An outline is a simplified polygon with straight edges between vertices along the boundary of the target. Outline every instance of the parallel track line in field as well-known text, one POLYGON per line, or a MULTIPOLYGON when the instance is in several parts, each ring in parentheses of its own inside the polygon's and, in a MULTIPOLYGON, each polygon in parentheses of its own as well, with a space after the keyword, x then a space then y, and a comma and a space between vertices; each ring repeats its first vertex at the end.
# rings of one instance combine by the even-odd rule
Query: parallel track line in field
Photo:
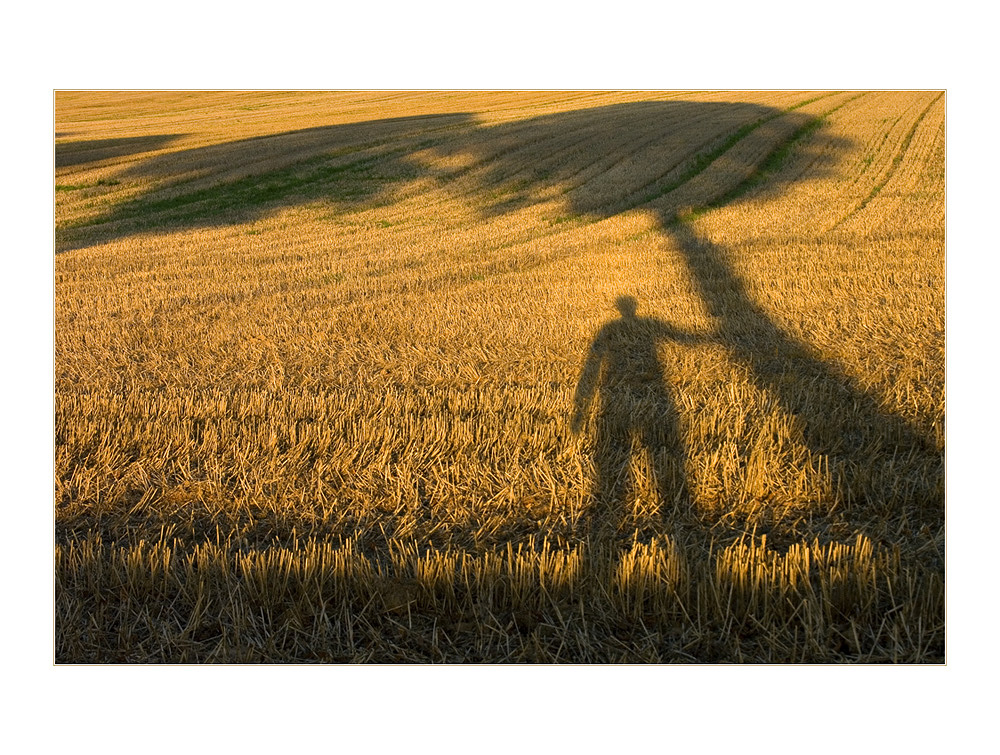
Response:
POLYGON ((920 125, 924 120, 931 109, 944 94, 943 91, 929 103, 920 113, 904 137, 900 146, 897 150, 887 171, 869 192, 866 197, 850 210, 827 231, 832 233, 849 220, 860 214, 894 177, 920 125))

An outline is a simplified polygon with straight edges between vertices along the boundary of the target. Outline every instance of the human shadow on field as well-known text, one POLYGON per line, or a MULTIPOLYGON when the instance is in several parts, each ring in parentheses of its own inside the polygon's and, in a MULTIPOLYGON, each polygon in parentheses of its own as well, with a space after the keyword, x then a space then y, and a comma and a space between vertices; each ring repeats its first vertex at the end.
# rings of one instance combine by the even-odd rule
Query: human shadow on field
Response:
MULTIPOLYGON (((571 426, 574 432, 580 432, 596 402, 592 448, 595 471, 588 525, 592 543, 606 545, 620 534, 628 536, 626 499, 630 490, 638 495, 638 475, 633 451, 637 448, 646 454, 649 464, 651 500, 644 501, 647 507, 660 513, 652 518, 669 520, 690 505, 683 444, 679 431, 677 408, 657 353, 658 342, 669 341, 690 344, 699 341, 696 335, 683 332, 656 318, 636 316, 637 300, 630 296, 620 296, 615 303, 621 317, 604 324, 592 342, 576 389, 571 426)), ((662 532, 663 521, 644 521, 640 512, 633 512, 637 528, 651 527, 662 532)))

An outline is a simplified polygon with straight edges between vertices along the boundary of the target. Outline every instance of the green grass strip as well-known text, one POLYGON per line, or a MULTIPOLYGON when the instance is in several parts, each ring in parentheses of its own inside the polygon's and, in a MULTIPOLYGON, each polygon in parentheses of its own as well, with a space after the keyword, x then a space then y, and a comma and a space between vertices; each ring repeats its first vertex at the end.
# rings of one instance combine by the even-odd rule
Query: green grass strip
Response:
POLYGON ((142 197, 128 201, 100 216, 65 225, 61 230, 89 227, 107 223, 123 223, 129 226, 156 227, 179 222, 218 219, 246 210, 254 211, 297 195, 310 199, 324 198, 340 201, 356 201, 365 199, 378 191, 384 181, 372 175, 376 166, 392 156, 391 152, 361 158, 344 164, 332 165, 328 162, 334 155, 328 154, 297 162, 285 169, 263 174, 252 175, 222 184, 159 199, 142 197))

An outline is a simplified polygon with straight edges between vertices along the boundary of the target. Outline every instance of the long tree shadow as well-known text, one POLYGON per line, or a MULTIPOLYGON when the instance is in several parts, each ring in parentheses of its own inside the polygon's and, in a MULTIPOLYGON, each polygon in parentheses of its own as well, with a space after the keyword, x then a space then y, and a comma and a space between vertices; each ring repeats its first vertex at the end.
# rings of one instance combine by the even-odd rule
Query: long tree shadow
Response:
MULTIPOLYGON (((632 208, 653 210, 662 236, 677 248, 695 290, 715 324, 713 332, 700 338, 724 346, 732 362, 745 368, 756 388, 771 396, 802 431, 801 443, 815 456, 826 461, 835 495, 827 505, 857 524, 888 517, 912 527, 943 525, 943 449, 906 420, 883 408, 878 399, 838 367, 816 357, 808 345, 781 327, 750 294, 723 247, 695 232, 689 210, 717 208, 736 201, 751 189, 759 200, 779 197, 797 177, 778 170, 789 153, 798 153, 814 178, 837 171, 839 160, 853 145, 823 133, 823 118, 745 104, 639 103, 552 116, 495 127, 492 139, 475 134, 469 143, 447 143, 445 149, 472 151, 474 185, 500 188, 499 196, 484 203, 482 214, 495 216, 550 199, 554 186, 569 212, 599 220, 632 208), (762 147, 755 153, 738 149, 744 138, 754 138, 762 147)), ((691 343, 694 334, 681 333, 652 318, 635 318, 634 302, 618 300, 623 319, 607 324, 595 338, 577 389, 577 409, 590 398, 595 381, 603 384, 593 447, 595 472, 594 503, 598 520, 621 515, 609 509, 609 502, 621 499, 631 472, 628 459, 632 438, 647 447, 656 477, 675 480, 666 488, 658 481, 663 511, 669 511, 690 494, 691 481, 670 470, 683 469, 683 439, 678 436, 676 410, 651 345, 659 338, 691 343), (641 420, 635 404, 644 392, 652 412, 641 420)), ((826 113, 863 94, 831 98, 826 113)))

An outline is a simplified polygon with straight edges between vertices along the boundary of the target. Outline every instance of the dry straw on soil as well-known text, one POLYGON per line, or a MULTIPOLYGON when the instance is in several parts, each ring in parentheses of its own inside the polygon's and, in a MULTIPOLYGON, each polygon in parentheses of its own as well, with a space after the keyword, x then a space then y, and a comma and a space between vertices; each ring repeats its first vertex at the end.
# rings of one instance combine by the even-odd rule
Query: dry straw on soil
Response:
POLYGON ((56 95, 55 423, 56 661, 544 661, 941 662, 944 658, 944 96, 938 92, 498 92, 114 93, 68 92, 56 95))

